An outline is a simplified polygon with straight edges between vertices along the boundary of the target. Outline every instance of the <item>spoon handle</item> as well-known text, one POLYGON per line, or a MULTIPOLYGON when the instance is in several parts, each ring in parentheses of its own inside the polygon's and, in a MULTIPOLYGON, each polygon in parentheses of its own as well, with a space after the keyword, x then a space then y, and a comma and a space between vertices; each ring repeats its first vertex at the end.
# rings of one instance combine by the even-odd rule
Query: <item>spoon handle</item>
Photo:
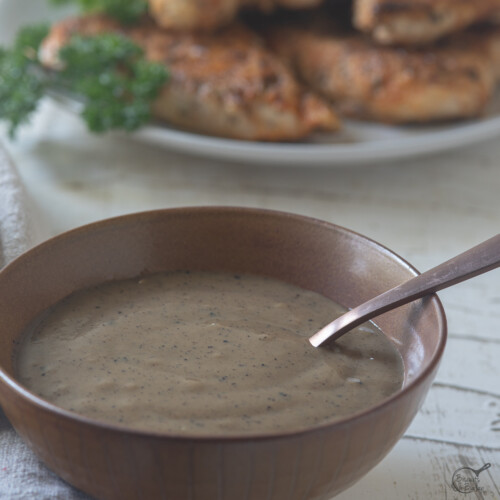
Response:
POLYGON ((474 277, 500 266, 500 234, 499 234, 416 277, 381 294, 349 311, 324 327, 309 339, 310 343, 316 348, 328 340, 333 341, 339 338, 353 328, 378 315, 427 295, 474 277))

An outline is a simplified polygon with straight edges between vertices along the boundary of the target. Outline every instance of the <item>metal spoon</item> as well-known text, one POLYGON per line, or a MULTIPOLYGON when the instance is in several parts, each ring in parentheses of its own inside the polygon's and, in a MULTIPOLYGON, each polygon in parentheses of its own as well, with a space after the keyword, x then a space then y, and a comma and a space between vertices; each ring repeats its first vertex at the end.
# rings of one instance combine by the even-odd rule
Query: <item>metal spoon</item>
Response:
POLYGON ((310 343, 316 348, 327 341, 333 342, 352 329, 368 320, 388 311, 427 295, 482 274, 500 266, 500 233, 496 236, 437 266, 426 272, 415 277, 404 283, 389 290, 349 311, 324 327, 318 332, 309 338, 310 343))

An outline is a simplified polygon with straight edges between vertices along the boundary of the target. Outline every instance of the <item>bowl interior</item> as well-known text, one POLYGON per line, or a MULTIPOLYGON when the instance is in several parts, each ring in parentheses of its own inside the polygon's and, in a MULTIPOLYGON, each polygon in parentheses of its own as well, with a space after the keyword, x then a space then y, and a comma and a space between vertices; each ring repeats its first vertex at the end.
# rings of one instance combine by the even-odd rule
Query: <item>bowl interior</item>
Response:
MULTIPOLYGON (((2 325, 0 339, 0 366, 7 380, 15 375, 13 354, 18 336, 39 313, 75 290, 110 280, 128 278, 161 271, 186 270, 209 270, 260 274, 274 277, 323 294, 346 307, 352 307, 415 275, 411 266, 382 246, 353 232, 325 222, 294 215, 260 210, 214 207, 210 208, 190 208, 148 212, 121 217, 86 226, 52 239, 22 256, 0 273, 0 316, 2 325)), ((376 322, 397 347, 403 358, 405 369, 405 386, 436 364, 444 345, 445 319, 437 297, 430 297, 381 315, 376 322)))

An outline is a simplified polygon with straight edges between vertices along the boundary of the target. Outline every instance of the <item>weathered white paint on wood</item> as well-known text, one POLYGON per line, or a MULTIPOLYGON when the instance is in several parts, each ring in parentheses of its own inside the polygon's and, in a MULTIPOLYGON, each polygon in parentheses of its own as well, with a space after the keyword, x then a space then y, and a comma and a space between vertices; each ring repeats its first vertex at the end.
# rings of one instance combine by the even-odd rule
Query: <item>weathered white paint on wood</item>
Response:
POLYGON ((439 383, 471 389, 481 392, 487 392, 500 395, 500 376, 499 372, 500 356, 500 319, 499 322, 497 341, 489 341, 475 338, 450 335, 436 379, 439 383))
POLYGON ((429 499, 444 500, 470 500, 475 499, 496 500, 500 499, 500 450, 494 450, 408 438, 403 438, 382 462, 358 483, 337 497, 336 500, 366 500, 370 499, 425 500, 429 499), (478 475, 477 492, 463 493, 453 490, 452 481, 454 472, 463 467, 479 469, 486 463, 490 463, 491 467, 478 475))
POLYGON ((494 447, 500 449, 500 395, 484 392, 477 392, 457 386, 435 384, 431 389, 422 408, 407 432, 409 436, 434 440, 442 440, 448 442, 465 444, 473 446, 494 447))

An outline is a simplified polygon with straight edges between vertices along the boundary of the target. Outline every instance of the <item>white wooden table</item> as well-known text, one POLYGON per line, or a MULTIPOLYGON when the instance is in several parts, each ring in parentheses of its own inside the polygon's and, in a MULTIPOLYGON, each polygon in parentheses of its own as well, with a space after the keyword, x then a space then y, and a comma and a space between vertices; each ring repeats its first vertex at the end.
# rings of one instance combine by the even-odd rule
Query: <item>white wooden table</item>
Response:
MULTIPOLYGON (((432 157, 389 164, 338 168, 290 168, 223 163, 179 155, 132 140, 94 137, 86 133, 79 121, 46 102, 33 124, 23 131, 16 142, 6 142, 5 136, 0 135, 15 161, 48 236, 94 220, 140 210, 191 205, 239 205, 285 210, 316 217, 342 225, 367 235, 392 248, 420 269, 424 270, 499 232, 500 224, 500 141, 491 141, 467 149, 432 157)), ((449 342, 436 380, 420 413, 403 438, 385 460, 357 484, 337 498, 343 499, 500 499, 500 271, 493 272, 440 293, 449 320, 449 342), (454 472, 462 467, 478 469, 489 463, 490 467, 481 472, 468 492, 455 491, 451 485, 454 472)))

